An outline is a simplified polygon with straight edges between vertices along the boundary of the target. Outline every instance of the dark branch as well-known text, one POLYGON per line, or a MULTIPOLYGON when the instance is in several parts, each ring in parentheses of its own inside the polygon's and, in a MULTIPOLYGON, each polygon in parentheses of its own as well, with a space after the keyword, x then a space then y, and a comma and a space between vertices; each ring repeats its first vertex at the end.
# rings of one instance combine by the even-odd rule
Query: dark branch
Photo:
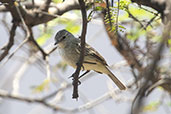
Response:
POLYGON ((109 1, 107 0, 106 1, 107 10, 108 16, 107 17, 109 20, 110 26, 112 30, 112 28, 111 15, 110 12, 109 1))
POLYGON ((10 32, 10 37, 7 45, 3 48, 4 50, 4 51, 0 56, 0 60, 1 62, 4 58, 5 57, 6 57, 9 51, 13 45, 14 43, 14 38, 17 26, 16 24, 13 24, 10 32))
POLYGON ((29 28, 30 35, 29 39, 37 48, 42 54, 44 61, 46 57, 48 55, 39 45, 35 40, 33 34, 32 30, 33 29, 29 28))
MULTIPOLYGON (((162 37, 163 36, 162 40, 159 45, 159 46, 156 50, 154 54, 154 58, 151 63, 152 64, 150 64, 141 72, 139 77, 142 76, 146 79, 145 80, 142 87, 140 89, 134 100, 134 102, 132 104, 132 110, 131 114, 138 114, 140 112, 140 108, 141 108, 143 104, 143 100, 146 94, 147 91, 148 93, 148 89, 152 87, 152 84, 149 82, 156 83, 157 80, 158 82, 158 74, 156 77, 155 72, 155 71, 158 65, 157 65, 160 60, 160 57, 164 48, 165 45, 170 36, 168 35, 170 35, 171 25, 171 21, 169 20, 167 24, 168 25, 165 25, 163 32, 163 33, 162 37), (135 103, 135 107, 133 107, 134 105, 135 103), (136 101, 138 102, 135 102, 136 101)), ((163 86, 164 90, 165 88, 166 87, 166 90, 168 90, 168 86, 163 86)), ((171 20, 171 17, 170 18, 171 20)), ((169 82, 170 84, 170 81, 169 82)))
POLYGON ((143 24, 142 24, 140 20, 139 20, 133 15, 132 14, 129 10, 129 8, 128 7, 124 7, 127 9, 127 12, 130 18, 131 18, 135 21, 139 23, 144 30, 145 28, 143 24))
POLYGON ((143 5, 148 6, 156 10, 160 13, 161 13, 162 18, 164 16, 164 12, 166 7, 166 0, 132 0, 130 1, 135 2, 139 5, 143 5))
POLYGON ((70 112, 70 110, 62 108, 63 107, 59 107, 57 106, 46 102, 42 99, 38 99, 25 97, 14 95, 8 93, 4 91, 0 90, 0 97, 5 98, 12 99, 16 100, 23 101, 30 103, 38 103, 44 105, 45 105, 45 106, 57 111, 66 112, 70 112))
MULTIPOLYGON (((27 9, 23 8, 23 6, 19 5, 19 7, 18 7, 21 12, 22 16, 26 23, 26 25, 29 25, 34 26, 40 24, 45 23, 51 20, 56 18, 57 17, 52 15, 62 15, 62 14, 71 10, 78 9, 80 9, 80 7, 77 0, 67 0, 64 2, 56 5, 55 3, 52 8, 53 8, 53 12, 50 12, 51 15, 49 15, 49 13, 41 13, 41 15, 38 15, 39 12, 46 12, 45 9, 46 8, 48 7, 44 7, 42 10, 41 7, 43 7, 42 4, 37 5, 36 3, 33 7, 33 4, 31 3, 25 4, 26 8, 29 8, 27 9), (38 9, 36 10, 30 10, 28 9, 33 8, 35 7, 38 9)), ((13 0, 0 0, 4 5, 5 3, 5 7, 6 9, 3 8, 3 10, 1 7, 1 11, 10 11, 11 14, 13 18, 13 21, 19 22, 21 21, 19 15, 18 15, 16 7, 14 7, 14 3, 13 0)), ((48 0, 48 4, 50 4, 50 0, 48 0)), ((49 8, 47 9, 51 8, 48 6, 49 8)), ((48 12, 50 10, 46 11, 48 12)))
POLYGON ((44 5, 43 11, 49 12, 48 11, 49 7, 52 0, 46 0, 45 4, 44 5))
POLYGON ((140 71, 142 70, 142 66, 140 62, 138 61, 136 56, 134 55, 136 55, 133 51, 129 45, 129 44, 126 38, 125 38, 118 33, 117 32, 117 35, 115 31, 108 31, 110 30, 110 26, 108 22, 107 24, 105 21, 106 13, 108 11, 104 10, 103 13, 104 16, 103 17, 104 20, 103 20, 106 30, 107 33, 111 41, 113 46, 115 46, 115 47, 125 59, 125 61, 126 59, 129 65, 134 67, 140 71))
POLYGON ((80 57, 78 62, 76 71, 74 72, 73 77, 74 78, 73 81, 73 95, 72 97, 77 99, 79 97, 78 92, 79 75, 82 65, 84 58, 85 41, 85 39, 87 28, 87 16, 85 4, 83 0, 79 0, 79 2, 81 10, 83 23, 81 37, 81 50, 80 57))

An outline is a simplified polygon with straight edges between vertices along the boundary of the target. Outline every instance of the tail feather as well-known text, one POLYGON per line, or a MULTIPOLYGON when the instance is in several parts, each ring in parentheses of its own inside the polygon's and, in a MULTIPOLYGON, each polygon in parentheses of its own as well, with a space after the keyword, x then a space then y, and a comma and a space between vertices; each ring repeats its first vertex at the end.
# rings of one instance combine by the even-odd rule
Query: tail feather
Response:
POLYGON ((125 85, 113 74, 107 67, 108 73, 106 73, 112 80, 118 87, 120 90, 125 90, 126 89, 125 85))

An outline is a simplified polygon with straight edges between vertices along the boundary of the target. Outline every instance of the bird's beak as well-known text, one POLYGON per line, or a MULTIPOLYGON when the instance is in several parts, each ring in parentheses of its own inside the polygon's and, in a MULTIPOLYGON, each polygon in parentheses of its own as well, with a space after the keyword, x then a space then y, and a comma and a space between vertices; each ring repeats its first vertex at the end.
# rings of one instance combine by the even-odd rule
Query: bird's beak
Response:
POLYGON ((55 42, 54 45, 57 45, 57 42, 55 42))
POLYGON ((58 39, 54 44, 55 45, 57 45, 59 43, 58 39))

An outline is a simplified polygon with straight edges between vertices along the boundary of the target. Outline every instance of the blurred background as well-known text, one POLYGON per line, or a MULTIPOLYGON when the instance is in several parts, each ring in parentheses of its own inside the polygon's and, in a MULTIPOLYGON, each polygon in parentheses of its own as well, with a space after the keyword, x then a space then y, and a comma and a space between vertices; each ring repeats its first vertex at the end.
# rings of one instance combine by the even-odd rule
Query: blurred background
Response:
MULTIPOLYGON (((135 98, 138 94, 146 78, 142 79, 139 79, 140 75, 140 69, 135 69, 117 48, 113 43, 105 27, 101 13, 101 9, 105 3, 99 0, 97 6, 96 5, 92 8, 87 9, 87 13, 89 21, 88 24, 86 38, 86 42, 96 49, 105 59, 113 72, 128 88, 126 91, 120 91, 116 86, 106 75, 97 73, 92 71, 81 79, 81 85, 79 85, 79 99, 72 99, 73 88, 72 83, 72 78, 68 78, 76 71, 72 67, 68 66, 61 58, 54 44, 54 37, 57 32, 62 29, 65 29, 73 33, 75 37, 80 37, 82 28, 82 19, 81 12, 77 10, 68 11, 52 20, 32 27, 32 33, 34 38, 37 43, 45 52, 50 54, 44 60, 42 54, 37 48, 35 44, 28 40, 26 43, 23 43, 27 36, 27 32, 22 25, 15 30, 14 43, 9 51, 8 55, 4 57, 0 64, 0 72, 1 76, 0 81, 0 93, 6 93, 22 98, 17 100, 15 98, 3 97, 0 100, 0 114, 57 114, 70 114, 74 113, 83 114, 131 114, 131 108, 134 103, 135 98), (59 110, 53 110, 53 106, 59 107, 59 110), (43 99, 43 102, 37 102, 36 99, 43 99), (44 102, 51 104, 52 106, 46 106, 44 102), (33 100, 27 103, 27 99, 33 100)), ((153 61, 155 52, 163 36, 164 25, 162 23, 161 15, 155 10, 151 8, 143 6, 144 7, 139 7, 138 5, 127 0, 120 0, 119 26, 120 35, 126 37, 127 43, 133 51, 133 53, 144 69, 153 61)), ((149 94, 143 99, 142 107, 140 109, 139 113, 152 114, 167 114, 171 113, 171 101, 169 91, 167 91, 161 87, 153 87, 153 81, 149 83, 153 89, 145 92, 149 94)), ((5 14, 1 8, 0 21, 0 30, 1 34, 0 41, 0 47, 1 49, 0 54, 3 54, 4 46, 9 40, 12 23, 13 18, 10 13, 5 12, 5 14)), ((163 50, 160 55, 161 59, 157 67, 160 77, 167 77, 170 79, 171 56, 169 44, 170 40, 168 40, 168 46, 165 45, 163 50)), ((118 2, 114 1, 111 7, 111 15, 114 21, 117 16, 117 6, 118 2)), ((66 3, 61 0, 53 0, 52 6, 55 5, 62 7, 58 4, 66 3)), ((34 2, 30 0, 25 0, 23 1, 19 1, 19 6, 23 6, 28 3, 34 2)), ((44 3, 44 0, 34 0, 35 4, 44 3)), ((1 5, 2 9, 5 5, 1 5)), ((156 76, 157 71, 154 71, 156 76)), ((85 73, 81 71, 80 74, 85 73)), ((55 11, 49 9, 49 11, 55 11)))

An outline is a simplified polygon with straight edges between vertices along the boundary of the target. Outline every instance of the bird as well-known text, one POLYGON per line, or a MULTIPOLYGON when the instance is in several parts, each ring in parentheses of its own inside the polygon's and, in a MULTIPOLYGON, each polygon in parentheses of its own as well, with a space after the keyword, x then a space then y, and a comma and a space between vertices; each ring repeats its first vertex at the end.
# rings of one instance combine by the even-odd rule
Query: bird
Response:
MULTIPOLYGON (((55 36, 55 44, 53 44, 58 46, 59 53, 67 64, 71 66, 76 69, 77 68, 77 64, 80 56, 81 50, 81 42, 80 38, 76 38, 73 34, 68 31, 64 29, 58 31, 55 36)), ((85 74, 92 70, 99 73, 104 74, 105 74, 110 77, 110 78, 117 86, 120 90, 125 90, 126 88, 126 86, 111 72, 108 65, 103 57, 92 47, 88 44, 86 42, 85 46, 84 55, 84 59, 82 65, 82 70, 86 70, 86 73, 83 74, 85 74)))

